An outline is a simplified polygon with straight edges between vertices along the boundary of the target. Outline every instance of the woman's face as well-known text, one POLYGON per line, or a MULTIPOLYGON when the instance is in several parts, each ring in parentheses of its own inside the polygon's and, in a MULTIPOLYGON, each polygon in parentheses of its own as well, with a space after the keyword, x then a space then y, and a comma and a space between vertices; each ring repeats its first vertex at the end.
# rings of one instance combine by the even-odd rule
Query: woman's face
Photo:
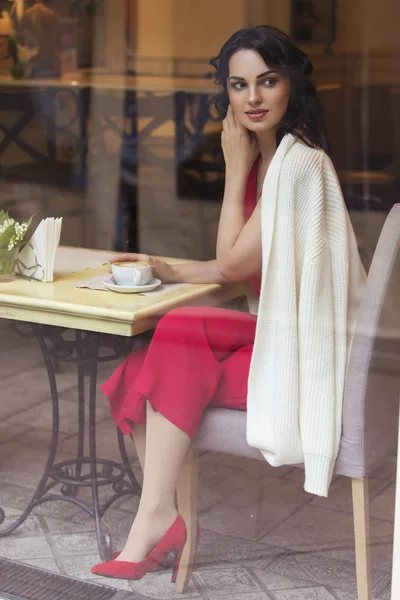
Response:
POLYGON ((236 119, 249 130, 259 134, 276 131, 280 124, 286 112, 290 94, 290 83, 288 77, 271 70, 258 53, 254 50, 247 49, 236 52, 229 61, 229 72, 227 84, 229 99, 236 119))

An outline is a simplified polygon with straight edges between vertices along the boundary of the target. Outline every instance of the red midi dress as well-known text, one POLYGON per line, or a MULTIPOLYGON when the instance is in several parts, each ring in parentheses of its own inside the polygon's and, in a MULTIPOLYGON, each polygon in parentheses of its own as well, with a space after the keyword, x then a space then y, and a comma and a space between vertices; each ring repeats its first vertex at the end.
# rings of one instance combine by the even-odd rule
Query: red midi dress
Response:
MULTIPOLYGON (((256 329, 256 316, 222 308, 196 307, 183 307, 172 310, 160 319, 149 344, 133 351, 102 386, 102 390, 109 400, 112 415, 117 425, 124 434, 131 434, 133 423, 146 423, 146 399, 150 402, 154 410, 158 411, 192 438, 200 423, 203 410, 209 406, 222 407, 246 410, 248 376, 256 329)), ((256 205, 257 174, 258 160, 248 176, 245 205, 246 219, 250 217, 256 205)), ((250 282, 258 295, 260 290, 260 277, 252 277, 250 282)))

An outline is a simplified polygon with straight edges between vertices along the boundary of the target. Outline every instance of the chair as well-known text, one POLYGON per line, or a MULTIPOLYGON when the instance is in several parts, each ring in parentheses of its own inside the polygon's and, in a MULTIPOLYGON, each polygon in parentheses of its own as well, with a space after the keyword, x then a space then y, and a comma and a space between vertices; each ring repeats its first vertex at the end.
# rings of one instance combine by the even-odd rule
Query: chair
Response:
MULTIPOLYGON (((355 540, 358 600, 371 600, 370 560, 368 542, 369 534, 368 477, 386 456, 396 448, 400 382, 399 368, 395 369, 395 377, 389 377, 381 367, 383 354, 387 343, 394 344, 396 357, 400 357, 400 312, 397 305, 396 318, 390 308, 395 299, 399 305, 400 292, 400 204, 396 204, 389 213, 381 233, 374 255, 360 309, 345 382, 342 437, 335 468, 335 473, 352 479, 353 512, 355 540)), ((248 446, 246 442, 246 413, 232 409, 210 408, 206 412, 183 467, 177 491, 178 507, 186 522, 188 533, 188 538, 177 579, 177 592, 185 592, 189 581, 196 544, 197 501, 197 454, 199 450, 225 453, 264 461, 258 450, 248 446)))

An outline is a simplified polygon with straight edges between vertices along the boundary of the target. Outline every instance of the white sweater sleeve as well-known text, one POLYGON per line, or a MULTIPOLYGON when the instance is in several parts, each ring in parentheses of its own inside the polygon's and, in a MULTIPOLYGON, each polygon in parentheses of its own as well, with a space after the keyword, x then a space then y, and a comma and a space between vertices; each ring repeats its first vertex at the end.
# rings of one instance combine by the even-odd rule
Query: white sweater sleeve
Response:
POLYGON ((300 432, 306 475, 304 490, 322 496, 327 496, 341 437, 341 420, 346 351, 348 268, 346 257, 335 248, 325 243, 321 251, 305 266, 302 274, 299 301, 299 318, 298 327, 300 380, 299 399, 300 412, 299 419, 300 432))

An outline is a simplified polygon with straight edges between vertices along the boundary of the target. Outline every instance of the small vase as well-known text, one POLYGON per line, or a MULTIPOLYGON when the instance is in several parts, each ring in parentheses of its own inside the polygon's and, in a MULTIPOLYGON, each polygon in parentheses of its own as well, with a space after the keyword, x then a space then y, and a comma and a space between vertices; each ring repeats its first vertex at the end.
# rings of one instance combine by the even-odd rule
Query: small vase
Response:
POLYGON ((12 67, 10 72, 13 79, 22 79, 27 77, 30 75, 30 71, 29 66, 27 63, 19 62, 15 64, 12 67))
POLYGON ((4 249, 0 249, 0 282, 11 281, 14 277, 15 270, 16 266, 16 261, 19 250, 20 249, 16 247, 11 250, 4 249))

